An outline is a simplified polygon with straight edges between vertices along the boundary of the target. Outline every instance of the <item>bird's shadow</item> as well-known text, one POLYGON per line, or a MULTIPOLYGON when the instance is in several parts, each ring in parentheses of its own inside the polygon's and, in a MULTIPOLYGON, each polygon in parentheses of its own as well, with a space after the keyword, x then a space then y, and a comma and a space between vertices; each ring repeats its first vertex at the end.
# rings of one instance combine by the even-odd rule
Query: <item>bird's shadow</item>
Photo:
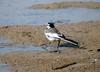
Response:
POLYGON ((75 48, 79 48, 79 46, 77 45, 75 45, 71 43, 62 43, 64 44, 60 44, 59 47, 64 47, 75 48))

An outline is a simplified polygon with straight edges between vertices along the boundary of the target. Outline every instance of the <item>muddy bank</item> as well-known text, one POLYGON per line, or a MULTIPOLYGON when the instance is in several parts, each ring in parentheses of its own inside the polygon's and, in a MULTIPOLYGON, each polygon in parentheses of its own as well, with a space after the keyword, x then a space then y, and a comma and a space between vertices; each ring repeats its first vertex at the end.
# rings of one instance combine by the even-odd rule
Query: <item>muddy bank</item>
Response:
POLYGON ((95 72, 99 72, 100 70, 100 59, 99 52, 96 52, 96 50, 90 51, 81 49, 69 48, 65 48, 63 52, 62 50, 62 53, 59 54, 55 53, 42 52, 38 53, 26 52, 22 52, 12 53, 6 54, 2 56, 0 56, 0 59, 2 63, 9 64, 12 66, 11 71, 14 72, 63 72, 61 71, 65 72, 67 71, 68 72, 83 72, 81 71, 86 72, 91 72, 91 71, 95 72))
POLYGON ((94 8, 95 9, 100 8, 100 3, 96 2, 58 2, 60 3, 55 2, 55 3, 41 4, 34 4, 30 7, 28 8, 35 9, 54 9, 67 8, 72 7, 75 8, 73 7, 86 8, 94 8))
MULTIPOLYGON (((100 70, 100 38, 99 40, 100 34, 100 21, 94 21, 96 22, 90 21, 88 22, 82 22, 74 24, 57 24, 56 26, 59 30, 60 28, 60 32, 64 33, 66 37, 73 39, 82 43, 83 47, 84 48, 76 48, 68 46, 65 45, 65 46, 61 53, 60 54, 56 53, 50 53, 45 51, 43 52, 34 53, 32 52, 21 52, 9 53, 1 55, 0 56, 0 63, 9 64, 12 66, 11 71, 14 72, 67 72, 65 71, 70 72, 99 72, 100 70)), ((45 25, 35 26, 30 26, 26 25, 28 26, 0 26, 0 36, 7 37, 11 39, 14 43, 25 44, 29 44, 40 45, 48 43, 48 41, 45 37, 44 35, 44 31, 45 25)), ((63 43, 64 42, 60 43, 63 44, 63 43)))
MULTIPOLYGON (((100 38, 99 40, 100 32, 99 34, 100 28, 100 21, 94 21, 96 22, 90 21, 88 22, 82 22, 74 24, 55 24, 58 30, 59 28, 60 30, 60 32, 64 33, 66 37, 70 38, 79 42, 85 47, 88 48, 99 48, 100 46, 100 38)), ((13 42, 13 43, 24 44, 28 44, 39 45, 37 46, 41 45, 49 43, 48 42, 48 41, 45 36, 44 33, 45 25, 35 26, 34 24, 33 26, 29 25, 30 26, 26 25, 21 25, 23 26, 0 26, 0 36, 6 37, 10 38, 13 42)), ((63 45, 63 42, 62 43, 63 45)))

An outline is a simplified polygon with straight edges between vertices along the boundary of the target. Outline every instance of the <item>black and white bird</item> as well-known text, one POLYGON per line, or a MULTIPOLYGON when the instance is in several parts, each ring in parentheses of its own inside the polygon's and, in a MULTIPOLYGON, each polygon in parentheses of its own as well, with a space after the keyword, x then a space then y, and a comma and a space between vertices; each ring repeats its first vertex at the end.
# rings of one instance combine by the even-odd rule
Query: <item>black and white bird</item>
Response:
POLYGON ((61 40, 69 42, 75 45, 79 45, 77 44, 79 43, 71 39, 66 38, 64 35, 65 34, 60 33, 56 28, 54 25, 54 23, 50 22, 48 22, 48 24, 45 30, 44 31, 46 37, 50 42, 55 41, 57 41, 58 42, 57 47, 57 51, 59 51, 59 47, 60 43, 61 40))

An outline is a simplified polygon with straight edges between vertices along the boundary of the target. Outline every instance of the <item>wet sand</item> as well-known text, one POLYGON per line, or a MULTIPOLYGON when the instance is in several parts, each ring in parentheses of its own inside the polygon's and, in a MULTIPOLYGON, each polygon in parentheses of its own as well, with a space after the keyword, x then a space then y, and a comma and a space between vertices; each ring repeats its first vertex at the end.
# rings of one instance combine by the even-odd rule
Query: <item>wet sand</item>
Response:
MULTIPOLYGON (((99 43, 100 43, 99 37, 100 33, 99 34, 100 26, 100 21, 91 21, 87 22, 82 22, 74 24, 75 23, 71 24, 55 24, 58 30, 59 28, 61 33, 62 32, 66 37, 67 37, 77 41, 83 44, 84 46, 90 48, 88 47, 92 48, 94 47, 98 48, 100 47, 99 43)), ((38 46, 45 44, 49 43, 48 42, 48 41, 45 36, 44 33, 45 25, 22 25, 22 26, 20 25, 18 26, 0 26, 0 36, 7 37, 13 41, 13 43, 24 44, 32 44, 38 46)))
MULTIPOLYGON (((32 52, 21 52, 9 53, 1 55, 0 56, 0 62, 3 63, 12 65, 12 72, 67 72, 99 72, 100 70, 100 37, 100 21, 90 21, 88 22, 82 22, 74 24, 58 24, 56 25, 57 29, 60 29, 60 32, 64 33, 66 37, 70 38, 77 41, 81 43, 82 48, 78 48, 73 46, 70 46, 64 42, 61 43, 61 45, 63 49, 61 53, 60 54, 56 53, 50 53, 45 51, 36 53, 32 52)), ((31 44, 39 46, 44 44, 48 43, 48 40, 45 38, 43 30, 44 30, 45 26, 45 25, 36 26, 36 25, 31 26, 27 25, 28 26, 24 25, 25 26, 0 26, 0 36, 2 36, 10 38, 14 43, 21 44, 31 44)), ((55 44, 54 44, 55 46, 57 45, 55 44)), ((53 43, 52 44, 53 46, 53 43)))
POLYGON ((30 7, 28 8, 35 9, 54 9, 67 8, 71 7, 76 8, 74 7, 79 8, 94 8, 95 9, 100 8, 100 3, 98 2, 56 2, 54 3, 41 4, 34 4, 30 7))

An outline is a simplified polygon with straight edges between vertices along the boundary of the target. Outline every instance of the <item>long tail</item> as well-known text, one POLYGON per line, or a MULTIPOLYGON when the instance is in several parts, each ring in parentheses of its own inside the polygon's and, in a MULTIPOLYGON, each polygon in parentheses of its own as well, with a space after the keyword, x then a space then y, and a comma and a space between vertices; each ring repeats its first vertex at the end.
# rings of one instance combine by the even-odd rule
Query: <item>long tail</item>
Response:
POLYGON ((72 43, 73 44, 78 45, 79 43, 78 42, 71 39, 66 38, 64 39, 72 43))
POLYGON ((62 34, 61 39, 63 39, 65 41, 69 42, 75 45, 76 45, 80 44, 78 42, 71 39, 67 38, 63 35, 62 34))

